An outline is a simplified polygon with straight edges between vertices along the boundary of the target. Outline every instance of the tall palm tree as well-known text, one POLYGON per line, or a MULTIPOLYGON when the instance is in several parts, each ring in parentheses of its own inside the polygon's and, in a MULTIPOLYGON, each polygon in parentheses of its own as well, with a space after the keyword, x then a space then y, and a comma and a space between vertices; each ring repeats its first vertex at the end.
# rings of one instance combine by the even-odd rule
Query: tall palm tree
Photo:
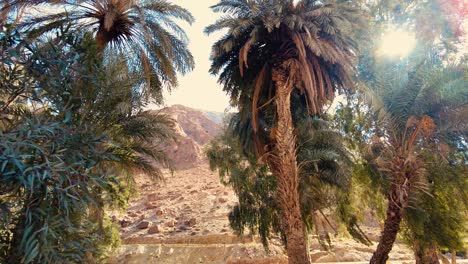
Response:
MULTIPOLYGON (((297 160, 300 165, 299 176, 299 191, 302 219, 309 232, 315 229, 319 243, 326 249, 330 243, 328 232, 320 229, 321 224, 317 220, 323 216, 328 221, 323 211, 330 211, 334 213, 335 218, 345 224, 353 238, 365 244, 369 242, 358 226, 352 208, 345 208, 349 203, 348 194, 351 180, 349 171, 351 163, 350 155, 343 145, 343 135, 331 129, 328 122, 317 117, 311 117, 300 99, 298 91, 294 91, 292 97, 292 109, 293 119, 297 121, 297 160)), ((259 233, 266 250, 272 233, 277 234, 284 239, 285 235, 281 227, 281 216, 279 207, 274 195, 277 184, 276 178, 266 164, 259 162, 254 150, 252 136, 253 132, 250 119, 242 120, 238 112, 231 119, 222 136, 212 141, 206 153, 212 170, 217 170, 223 183, 233 187, 240 203, 230 213, 229 218, 232 228, 241 235, 247 227, 253 233, 259 233)), ((271 132, 272 118, 262 118, 258 120, 261 128, 271 132)), ((270 113, 274 113, 274 107, 270 105, 271 109, 270 113)))
MULTIPOLYGON (((446 67, 426 61, 412 68, 408 66, 398 67, 393 71, 388 71, 389 67, 383 67, 384 71, 379 71, 377 81, 371 84, 371 91, 366 92, 369 98, 378 123, 379 130, 375 136, 371 148, 374 156, 371 162, 381 173, 386 182, 386 187, 388 203, 384 228, 377 248, 370 263, 385 263, 391 250, 399 230, 401 221, 407 217, 406 211, 412 208, 418 208, 419 195, 430 192, 430 184, 428 180, 427 161, 422 154, 429 149, 431 143, 436 146, 442 144, 452 137, 466 137, 467 132, 463 117, 467 112, 465 85, 466 81, 466 68, 462 66, 452 65, 446 67)), ((438 263, 437 257, 428 256, 426 263, 438 263)), ((433 153, 437 153, 437 148, 432 148, 433 153)))
POLYGON ((188 10, 164 0, 143 1, 133 0, 57 0, 53 1, 37 0, 32 1, 26 0, 10 0, 10 4, 5 5, 1 10, 18 10, 27 6, 47 6, 59 11, 51 14, 39 15, 35 14, 27 17, 16 26, 20 29, 28 30, 30 39, 49 35, 61 27, 66 27, 69 22, 73 29, 81 32, 86 31, 94 32, 97 48, 106 59, 111 52, 127 59, 126 63, 131 71, 145 72, 145 84, 139 88, 141 93, 162 103, 161 89, 164 85, 168 90, 177 86, 177 72, 184 74, 194 68, 194 60, 187 48, 188 39, 183 29, 178 26, 173 20, 174 18, 191 23, 195 20, 188 10))
POLYGON ((307 101, 310 114, 320 114, 323 105, 334 97, 335 91, 351 87, 356 51, 356 45, 353 39, 353 30, 356 26, 356 10, 344 2, 303 0, 296 4, 291 0, 287 1, 275 0, 270 1, 222 0, 211 8, 216 12, 225 12, 225 16, 206 28, 206 33, 212 33, 226 28, 229 32, 213 45, 211 73, 220 75, 219 80, 224 86, 224 90, 229 93, 233 104, 239 107, 242 117, 251 113, 257 155, 267 163, 277 179, 278 185, 276 196, 282 215, 282 228, 286 238, 287 252, 290 263, 309 263, 305 231, 299 205, 299 177, 296 155, 296 140, 291 112, 291 92, 297 88, 307 101), (263 131, 258 129, 258 116, 263 108, 271 102, 275 103, 276 108, 275 127, 269 137, 262 137, 263 131), (260 138, 269 139, 262 142, 260 138))

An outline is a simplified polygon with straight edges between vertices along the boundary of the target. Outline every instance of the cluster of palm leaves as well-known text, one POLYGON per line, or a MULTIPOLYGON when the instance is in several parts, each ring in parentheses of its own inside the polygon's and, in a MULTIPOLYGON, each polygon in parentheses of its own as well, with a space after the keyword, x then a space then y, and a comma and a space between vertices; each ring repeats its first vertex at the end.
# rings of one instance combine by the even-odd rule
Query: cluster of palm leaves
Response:
POLYGON ((27 39, 35 39, 52 35, 61 27, 68 24, 74 32, 87 32, 92 33, 99 51, 104 60, 117 56, 123 58, 129 72, 144 73, 143 82, 139 92, 147 98, 162 103, 162 88, 171 89, 177 86, 177 73, 184 74, 192 69, 194 65, 193 57, 187 48, 188 39, 184 31, 174 22, 174 18, 191 23, 195 20, 187 10, 163 0, 157 1, 98 0, 82 1, 50 1, 40 0, 36 1, 14 0, 4 5, 2 10, 13 9, 19 11, 27 7, 39 7, 38 12, 52 13, 48 15, 38 15, 34 12, 16 24, 17 29, 27 32, 27 39))
POLYGON ((308 101, 308 106, 312 114, 320 113, 324 103, 333 99, 335 90, 351 88, 351 77, 354 69, 355 53, 358 45, 354 42, 356 22, 360 19, 357 10, 345 3, 324 3, 320 1, 301 1, 296 5, 291 1, 222 1, 212 7, 215 12, 223 12, 227 14, 212 25, 206 28, 205 32, 211 33, 224 29, 228 29, 228 33, 213 45, 211 73, 220 75, 219 80, 224 86, 224 90, 229 93, 234 104, 253 112, 253 123, 255 121, 259 106, 265 103, 271 103, 274 96, 274 87, 271 77, 272 70, 276 65, 288 61, 288 67, 297 71, 292 81, 295 87, 305 94, 308 101))

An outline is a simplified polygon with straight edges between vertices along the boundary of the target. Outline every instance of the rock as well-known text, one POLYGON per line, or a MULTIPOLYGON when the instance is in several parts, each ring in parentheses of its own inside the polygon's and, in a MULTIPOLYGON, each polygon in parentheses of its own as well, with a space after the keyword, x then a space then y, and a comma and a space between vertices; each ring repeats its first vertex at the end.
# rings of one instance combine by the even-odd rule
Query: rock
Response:
POLYGON ((139 215, 134 212, 129 212, 128 215, 130 217, 136 217, 139 215))
POLYGON ((149 222, 147 221, 143 221, 139 223, 136 227, 139 229, 147 229, 149 226, 149 222))
POLYGON ((160 230, 158 225, 155 225, 151 226, 148 230, 148 234, 153 234, 160 233, 160 230))
POLYGON ((223 197, 219 197, 218 200, 219 203, 226 203, 227 201, 227 199, 223 197))
POLYGON ((187 221, 185 223, 186 226, 194 226, 197 222, 198 221, 194 218, 192 218, 187 221))
POLYGON ((164 215, 165 212, 161 209, 157 209, 159 210, 155 210, 157 211, 155 212, 157 216, 161 216, 164 215))
POLYGON ((197 232, 191 232, 190 235, 193 236, 197 235, 197 232))
POLYGON ((178 231, 185 231, 189 229, 185 226, 180 226, 178 231))
POLYGON ((148 201, 157 201, 160 196, 158 193, 150 193, 152 194, 148 194, 147 197, 148 201))
POLYGON ((159 207, 155 204, 147 203, 146 205, 146 209, 149 210, 150 210, 158 208, 159 207))
POLYGON ((327 256, 329 253, 325 251, 315 251, 310 253, 310 257, 312 262, 318 262, 316 261, 322 257, 327 256))
POLYGON ((121 220, 120 223, 121 227, 124 227, 122 228, 127 227, 132 223, 129 221, 125 220, 121 220))
POLYGON ((210 119, 202 112, 198 110, 179 105, 172 105, 174 106, 163 108, 161 112, 169 114, 176 122, 175 125, 176 134, 178 134, 179 138, 177 142, 170 144, 166 144, 162 146, 167 155, 170 156, 174 163, 176 169, 184 169, 193 168, 203 160, 204 160, 204 156, 202 152, 202 146, 221 133, 222 127, 210 119))
POLYGON ((229 231, 225 228, 223 228, 222 230, 221 228, 221 233, 225 233, 229 231))

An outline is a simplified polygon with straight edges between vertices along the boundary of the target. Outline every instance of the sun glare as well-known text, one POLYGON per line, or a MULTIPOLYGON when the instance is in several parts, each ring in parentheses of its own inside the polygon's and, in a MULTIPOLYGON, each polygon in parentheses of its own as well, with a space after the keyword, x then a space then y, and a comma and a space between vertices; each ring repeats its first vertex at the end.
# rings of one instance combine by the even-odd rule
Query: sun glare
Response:
POLYGON ((410 53, 414 48, 416 44, 416 40, 413 33, 402 30, 390 30, 384 33, 380 41, 379 47, 377 51, 378 55, 382 56, 391 57, 396 57, 401 58, 406 56, 410 54, 410 53))

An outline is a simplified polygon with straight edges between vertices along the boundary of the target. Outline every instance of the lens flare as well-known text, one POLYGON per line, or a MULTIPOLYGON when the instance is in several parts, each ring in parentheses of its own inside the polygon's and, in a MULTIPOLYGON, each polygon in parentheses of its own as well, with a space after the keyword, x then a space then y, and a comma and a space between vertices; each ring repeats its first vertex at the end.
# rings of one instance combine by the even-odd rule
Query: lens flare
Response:
POLYGON ((414 49, 416 45, 416 41, 415 36, 413 33, 402 30, 391 30, 384 33, 380 41, 379 47, 376 53, 381 56, 403 58, 410 54, 413 49, 414 49))

